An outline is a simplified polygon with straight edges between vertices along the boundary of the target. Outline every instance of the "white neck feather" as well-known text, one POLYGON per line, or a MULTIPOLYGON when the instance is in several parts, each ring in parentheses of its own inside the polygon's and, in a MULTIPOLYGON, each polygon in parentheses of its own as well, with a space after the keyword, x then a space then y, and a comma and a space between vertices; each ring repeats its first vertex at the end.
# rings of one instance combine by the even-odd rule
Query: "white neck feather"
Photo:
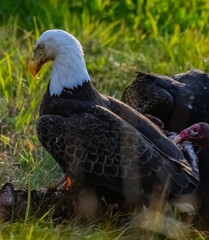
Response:
POLYGON ((72 48, 69 48, 69 50, 67 45, 64 45, 55 58, 53 66, 50 84, 50 95, 60 95, 63 89, 63 88, 67 88, 71 89, 75 88, 80 85, 81 87, 84 82, 90 81, 89 75, 86 66, 83 56, 82 48, 81 51, 74 51, 73 53, 72 48))

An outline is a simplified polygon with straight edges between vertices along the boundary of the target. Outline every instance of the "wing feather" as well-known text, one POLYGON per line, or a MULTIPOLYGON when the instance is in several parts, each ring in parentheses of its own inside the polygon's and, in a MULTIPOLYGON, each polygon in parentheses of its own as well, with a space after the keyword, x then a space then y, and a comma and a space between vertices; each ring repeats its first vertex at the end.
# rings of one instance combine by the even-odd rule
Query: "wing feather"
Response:
POLYGON ((68 117, 56 115, 44 115, 40 117, 37 126, 37 131, 39 139, 41 143, 67 173, 79 181, 99 186, 103 186, 122 195, 132 192, 134 194, 138 196, 144 193, 150 192, 149 188, 157 183, 159 189, 163 189, 166 179, 170 178, 170 183, 168 193, 175 196, 187 190, 191 176, 183 170, 181 162, 173 161, 155 149, 146 137, 125 121, 113 113, 100 106, 95 109, 95 114, 91 113, 86 113, 72 114, 68 117))

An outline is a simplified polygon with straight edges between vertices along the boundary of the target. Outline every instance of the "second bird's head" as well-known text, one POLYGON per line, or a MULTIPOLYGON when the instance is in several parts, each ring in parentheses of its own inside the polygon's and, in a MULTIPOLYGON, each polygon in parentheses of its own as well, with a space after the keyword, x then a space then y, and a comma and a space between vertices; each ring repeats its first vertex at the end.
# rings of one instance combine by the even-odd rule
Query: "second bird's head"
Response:
POLYGON ((201 123, 196 123, 187 128, 182 131, 174 138, 174 142, 177 143, 183 142, 186 141, 190 141, 195 144, 199 146, 200 150, 208 150, 209 148, 209 124, 208 124, 204 122, 199 122, 201 123))

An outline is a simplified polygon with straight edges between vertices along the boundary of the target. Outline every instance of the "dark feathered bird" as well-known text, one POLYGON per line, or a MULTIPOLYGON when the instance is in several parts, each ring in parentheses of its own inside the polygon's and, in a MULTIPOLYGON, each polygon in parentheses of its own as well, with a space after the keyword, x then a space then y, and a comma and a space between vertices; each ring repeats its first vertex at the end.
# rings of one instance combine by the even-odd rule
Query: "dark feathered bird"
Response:
MULTIPOLYGON (((63 189, 57 189, 57 187, 50 188, 31 190, 30 193, 30 209, 28 217, 33 218, 40 218, 47 214, 47 218, 54 221, 58 222, 62 222, 67 219, 70 220, 74 219, 80 223, 90 220, 94 220, 100 218, 109 210, 105 204, 105 200, 99 198, 92 189, 88 188, 83 188, 73 192, 66 191, 63 189)), ((14 186, 10 183, 6 183, 0 190, 0 221, 4 221, 13 220, 11 221, 23 220, 25 219, 28 203, 28 195, 29 193, 27 189, 14 189, 14 186)))
POLYGON ((178 132, 194 123, 203 121, 209 123, 209 79, 206 73, 199 70, 193 70, 186 73, 179 74, 172 77, 168 77, 163 75, 141 72, 138 73, 136 78, 130 86, 125 89, 121 100, 143 114, 150 114, 162 120, 165 126, 165 129, 178 132))
POLYGON ((42 102, 40 110, 40 117, 37 126, 37 131, 40 142, 59 164, 66 174, 83 185, 93 185, 97 187, 97 191, 113 201, 120 199, 147 203, 155 196, 159 198, 164 189, 165 196, 172 197, 177 197, 183 194, 195 191, 198 180, 198 176, 186 163, 181 153, 172 142, 167 139, 160 129, 145 117, 127 105, 113 98, 98 93, 91 83, 85 64, 81 45, 72 35, 60 30, 51 30, 42 34, 35 45, 32 59, 29 63, 29 71, 35 76, 45 62, 50 60, 54 61, 51 80, 42 102))
MULTIPOLYGON (((74 199, 63 192, 52 188, 50 189, 34 190, 30 191, 30 206, 29 217, 36 217, 40 218, 44 216, 48 211, 48 218, 49 216, 56 221, 63 220, 67 217, 66 211, 67 203, 68 198, 71 198, 71 201, 68 201, 68 206, 72 206, 74 203, 73 201, 74 199)), ((16 221, 22 219, 24 219, 26 215, 26 211, 28 203, 28 190, 24 189, 15 190, 11 183, 6 183, 0 190, 0 221, 4 221, 11 220, 16 221)))
POLYGON ((209 230, 209 212, 208 208, 209 204, 209 126, 207 123, 201 122, 202 123, 197 123, 182 131, 181 132, 180 134, 175 137, 174 141, 177 143, 187 141, 191 141, 191 142, 199 147, 198 154, 198 165, 200 176, 200 181, 198 187, 197 193, 198 201, 198 210, 199 218, 197 218, 195 223, 198 228, 205 229, 209 230))

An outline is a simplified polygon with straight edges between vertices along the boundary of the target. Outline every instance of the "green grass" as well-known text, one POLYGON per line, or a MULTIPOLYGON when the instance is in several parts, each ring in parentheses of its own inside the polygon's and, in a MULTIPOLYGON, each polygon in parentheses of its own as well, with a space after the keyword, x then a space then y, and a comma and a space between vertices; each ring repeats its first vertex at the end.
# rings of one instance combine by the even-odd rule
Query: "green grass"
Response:
MULTIPOLYGON (((9 177, 16 187, 23 186, 33 188, 52 185, 62 176, 61 171, 54 161, 43 149, 39 143, 35 131, 35 127, 38 116, 38 109, 50 78, 51 64, 47 64, 39 74, 40 80, 32 79, 27 70, 27 62, 36 40, 43 31, 54 28, 61 28, 71 33, 80 40, 85 52, 85 59, 92 81, 100 92, 120 98, 124 89, 135 78, 135 72, 140 70, 149 71, 170 75, 196 68, 209 72, 209 2, 205 0, 194 0, 190 1, 172 0, 167 1, 155 0, 123 0, 119 1, 101 0, 45 0, 20 0, 15 2, 11 0, 2 0, 0 12, 0 132, 0 183, 4 183, 9 177)), ((0 229, 0 239, 77 239, 81 232, 81 239, 122 239, 124 229, 111 229, 107 227, 84 228, 68 225, 55 225, 38 221, 29 223, 1 224, 0 229)), ((193 239, 206 239, 198 233, 193 239)))
POLYGON ((4 224, 1 227, 1 231, 0 231, 2 238, 0 236, 0 239, 4 239, 8 240, 13 239, 21 240, 26 239, 26 240, 37 239, 44 240, 71 239, 79 240, 80 239, 91 239, 89 240, 98 239, 104 240, 113 239, 117 239, 117 236, 119 236, 120 232, 115 230, 103 231, 97 228, 93 228, 93 226, 83 227, 74 226, 68 225, 59 225, 55 226, 50 223, 42 222, 35 222, 37 223, 20 224, 22 223, 4 224))

